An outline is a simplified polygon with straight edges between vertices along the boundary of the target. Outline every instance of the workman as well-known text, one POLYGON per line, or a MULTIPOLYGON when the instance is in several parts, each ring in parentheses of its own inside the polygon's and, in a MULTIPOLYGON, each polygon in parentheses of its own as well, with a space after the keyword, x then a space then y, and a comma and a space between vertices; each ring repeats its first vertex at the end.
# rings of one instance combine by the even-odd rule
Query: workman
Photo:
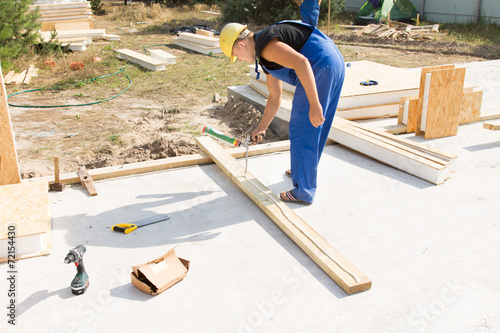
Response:
POLYGON ((317 167, 330 130, 340 96, 345 74, 345 67, 343 58, 333 41, 316 27, 318 21, 320 0, 304 0, 300 6, 301 21, 283 21, 270 26, 257 33, 251 32, 246 26, 236 23, 229 23, 222 30, 220 36, 220 48, 233 62, 237 59, 251 63, 255 62, 257 75, 259 75, 257 64, 260 64, 266 76, 269 95, 261 121, 252 134, 252 140, 260 142, 281 104, 282 90, 282 81, 296 87, 293 99, 289 127, 291 169, 285 172, 292 180, 294 189, 280 193, 280 199, 284 201, 309 205, 313 202, 317 186, 317 167))

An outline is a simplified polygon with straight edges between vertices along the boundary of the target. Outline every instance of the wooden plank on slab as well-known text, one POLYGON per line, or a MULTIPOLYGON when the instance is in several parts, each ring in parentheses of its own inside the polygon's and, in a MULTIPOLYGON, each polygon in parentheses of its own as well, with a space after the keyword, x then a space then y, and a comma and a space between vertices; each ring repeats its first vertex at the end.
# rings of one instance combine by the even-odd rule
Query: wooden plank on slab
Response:
POLYGON ((127 49, 121 49, 116 51, 119 58, 138 64, 143 67, 153 71, 160 71, 165 70, 165 62, 143 54, 127 49))
MULTIPOLYGON (((87 170, 94 180, 99 180, 158 171, 181 167, 191 166, 201 164, 211 163, 212 161, 208 155, 202 153, 200 154, 195 154, 172 157, 161 159, 127 164, 87 170)), ((257 145, 249 147, 249 156, 253 156, 270 153, 285 151, 289 150, 291 143, 287 140, 257 145)), ((80 178, 76 172, 61 174, 59 182, 62 184, 75 184, 80 183, 80 178)), ((242 147, 232 148, 227 149, 228 153, 235 158, 241 158, 245 157, 246 149, 242 147)), ((51 183, 55 183, 53 177, 48 176, 39 178, 51 183)))
POLYGON ((438 168, 429 164, 426 159, 411 154, 403 150, 395 149, 386 143, 370 140, 370 138, 363 134, 341 126, 332 126, 329 136, 329 138, 343 145, 388 165, 436 185, 442 184, 450 175, 450 170, 444 166, 438 168))
POLYGON ((392 135, 384 131, 368 127, 352 121, 348 121, 339 118, 335 118, 334 122, 341 125, 354 127, 358 130, 379 140, 390 144, 412 153, 418 155, 442 165, 448 165, 459 156, 451 154, 408 139, 392 135))
POLYGON ((325 239, 312 228, 291 209, 250 173, 246 174, 243 166, 212 139, 208 137, 197 137, 198 144, 233 181, 243 191, 322 269, 329 276, 348 294, 352 294, 370 289, 372 281, 349 261, 325 239))
POLYGON ((424 139, 430 139, 456 135, 458 131, 458 127, 460 118, 461 104, 463 100, 463 93, 465 74, 466 68, 462 67, 463 68, 445 69, 432 72, 432 77, 430 87, 429 102, 426 121, 424 139))
POLYGON ((15 139, 11 121, 7 98, 7 94, 3 79, 2 71, 0 65, 0 186, 3 185, 19 183, 21 182, 19 167, 15 145, 15 139))
POLYGON ((15 226, 16 240, 16 260, 36 256, 45 255, 50 253, 50 234, 51 228, 50 201, 48 197, 47 182, 42 180, 31 180, 16 184, 0 186, 0 263, 8 260, 7 249, 9 226, 15 226))
POLYGON ((500 111, 495 111, 493 112, 481 113, 479 119, 479 121, 491 120, 498 119, 500 118, 500 111))
POLYGON ((463 92, 463 101, 461 105, 459 124, 466 124, 475 122, 479 121, 479 119, 481 112, 481 108, 483 95, 483 91, 473 91, 469 92, 463 92))
POLYGON ((80 179, 82 184, 85 186, 91 196, 95 196, 97 195, 97 191, 96 191, 92 176, 88 173, 86 168, 83 166, 79 168, 78 173, 80 179))
POLYGON ((500 130, 500 120, 495 120, 497 121, 492 121, 484 122, 483 124, 483 128, 490 130, 497 131, 495 130, 500 130))

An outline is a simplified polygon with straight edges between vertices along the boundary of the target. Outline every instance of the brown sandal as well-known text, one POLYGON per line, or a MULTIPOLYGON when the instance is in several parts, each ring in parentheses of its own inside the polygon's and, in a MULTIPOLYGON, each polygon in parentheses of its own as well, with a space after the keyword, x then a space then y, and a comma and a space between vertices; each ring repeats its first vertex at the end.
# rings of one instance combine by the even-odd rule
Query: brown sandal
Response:
POLYGON ((303 205, 310 205, 313 203, 306 202, 298 199, 294 197, 291 190, 290 191, 282 192, 280 194, 280 199, 284 202, 295 203, 303 205))
POLYGON ((285 171, 285 175, 291 178, 291 170, 289 169, 285 171))

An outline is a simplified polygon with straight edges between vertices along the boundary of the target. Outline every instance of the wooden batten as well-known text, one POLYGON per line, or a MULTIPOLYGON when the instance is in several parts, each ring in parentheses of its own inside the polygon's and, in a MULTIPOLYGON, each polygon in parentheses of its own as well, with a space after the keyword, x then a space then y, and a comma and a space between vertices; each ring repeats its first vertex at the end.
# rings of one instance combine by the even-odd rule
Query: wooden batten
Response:
MULTIPOLYGON (((127 164, 87 170, 88 173, 94 181, 99 180, 117 177, 127 176, 176 168, 208 163, 212 162, 209 156, 204 153, 199 154, 195 154, 179 156, 149 161, 139 162, 127 164)), ((261 144, 249 147, 248 156, 254 156, 264 154, 289 150, 291 143, 287 140, 275 142, 265 144, 261 144)), ((61 174, 59 177, 59 183, 65 185, 81 183, 81 180, 76 172, 61 174)), ((228 153, 235 158, 243 158, 246 154, 246 150, 243 146, 236 148, 229 148, 228 153)), ((38 178, 51 183, 55 183, 54 176, 48 176, 38 178)))
POLYGON ((488 121, 483 123, 483 128, 494 131, 500 130, 500 120, 496 120, 494 121, 488 121))
POLYGON ((308 256, 348 294, 352 294, 370 289, 372 282, 369 278, 350 262, 325 239, 312 228, 274 194, 249 172, 245 173, 244 167, 212 139, 208 137, 198 137, 197 141, 199 145, 234 183, 254 201, 308 256))

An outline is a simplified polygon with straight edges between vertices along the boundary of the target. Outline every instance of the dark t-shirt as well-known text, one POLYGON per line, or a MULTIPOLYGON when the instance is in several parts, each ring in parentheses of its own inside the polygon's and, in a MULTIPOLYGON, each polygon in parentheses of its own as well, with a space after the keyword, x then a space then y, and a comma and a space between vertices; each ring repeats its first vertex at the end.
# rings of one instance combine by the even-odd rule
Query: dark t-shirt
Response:
MULTIPOLYGON (((266 45, 274 38, 276 38, 280 41, 290 46, 299 53, 305 43, 306 43, 312 32, 312 27, 297 23, 289 22, 283 22, 285 23, 280 23, 267 27, 257 34, 254 35, 256 56, 261 65, 265 66, 268 70, 277 70, 284 67, 274 62, 270 62, 260 56, 266 45)), ((269 73, 264 69, 265 74, 269 73)))

